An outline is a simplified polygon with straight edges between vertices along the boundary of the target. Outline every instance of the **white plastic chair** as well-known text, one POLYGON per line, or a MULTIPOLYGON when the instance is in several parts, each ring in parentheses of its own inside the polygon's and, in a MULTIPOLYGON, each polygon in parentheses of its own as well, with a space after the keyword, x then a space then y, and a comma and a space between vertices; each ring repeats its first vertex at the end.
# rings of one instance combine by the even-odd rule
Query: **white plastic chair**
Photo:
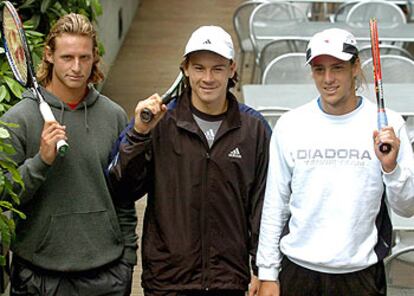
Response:
POLYGON ((297 52, 301 53, 305 53, 309 41, 304 40, 288 39, 277 39, 279 40, 274 40, 266 44, 261 51, 260 56, 259 65, 258 69, 260 70, 260 76, 262 75, 265 69, 270 62, 275 58, 283 54, 297 52))
MULTIPOLYGON (((412 60, 414 60, 414 58, 412 54, 406 49, 397 45, 387 44, 379 44, 380 54, 381 56, 386 55, 394 55, 406 57, 412 60)), ((362 63, 363 62, 372 58, 371 48, 371 44, 360 47, 359 52, 359 57, 362 63)))
POLYGON ((281 30, 293 23, 306 23, 308 20, 304 12, 297 6, 291 3, 274 1, 269 1, 257 6, 252 13, 249 21, 250 37, 252 43, 255 56, 255 66, 252 71, 251 82, 255 81, 256 68, 259 67, 260 55, 262 49, 270 40, 261 40, 257 38, 260 34, 260 30, 267 29, 276 30, 281 30))
POLYGON ((361 1, 358 0, 354 1, 346 1, 338 6, 335 11, 334 14, 329 17, 330 22, 334 23, 335 22, 345 22, 346 20, 346 18, 351 8, 361 1))
MULTIPOLYGON (((406 17, 403 12, 396 4, 382 0, 370 0, 368 1, 362 1, 352 7, 346 17, 346 23, 354 27, 369 28, 369 19, 373 17, 377 18, 378 24, 378 29, 381 30, 381 28, 394 28, 398 26, 398 24, 405 23, 407 22, 406 17)), ((402 47, 404 43, 386 42, 392 44, 397 44, 402 47)), ((367 42, 360 42, 360 46, 365 43, 367 42)))
MULTIPOLYGON (((382 77, 383 83, 410 83, 414 84, 414 60, 403 56, 391 55, 381 55, 381 63, 382 77)), ((368 82, 373 83, 374 81, 373 74, 373 68, 372 57, 362 63, 362 70, 368 82)))
MULTIPOLYGON (((391 55, 381 55, 381 62, 382 80, 385 86, 388 83, 405 83, 413 85, 413 94, 414 92, 414 60, 403 56, 391 55)), ((372 58, 370 58, 363 62, 361 67, 366 80, 369 83, 374 83, 373 70, 373 65, 372 58)), ((411 116, 406 119, 407 128, 410 141, 414 146, 414 118, 411 116)))
POLYGON ((385 27, 396 27, 400 23, 406 23, 407 21, 405 16, 403 12, 396 4, 382 0, 372 0, 368 1, 362 1, 354 5, 349 11, 346 17, 346 23, 351 24, 354 26, 367 27, 368 29, 368 23, 370 18, 375 17, 378 22, 378 28, 385 27))
POLYGON ((305 62, 306 58, 306 53, 287 53, 273 59, 264 70, 262 78, 262 84, 287 84, 306 83, 313 84, 310 67, 306 66, 305 62))
POLYGON ((289 109, 273 107, 261 107, 256 109, 258 110, 256 111, 260 112, 269 124, 272 129, 273 129, 276 124, 277 120, 282 116, 282 114, 288 111, 289 111, 289 109))
POLYGON ((266 1, 264 0, 249 0, 241 3, 236 9, 233 14, 233 26, 236 33, 237 38, 239 46, 239 64, 239 75, 240 83, 242 83, 244 68, 250 65, 245 61, 246 55, 253 55, 253 46, 250 39, 249 28, 249 20, 254 8, 266 1))

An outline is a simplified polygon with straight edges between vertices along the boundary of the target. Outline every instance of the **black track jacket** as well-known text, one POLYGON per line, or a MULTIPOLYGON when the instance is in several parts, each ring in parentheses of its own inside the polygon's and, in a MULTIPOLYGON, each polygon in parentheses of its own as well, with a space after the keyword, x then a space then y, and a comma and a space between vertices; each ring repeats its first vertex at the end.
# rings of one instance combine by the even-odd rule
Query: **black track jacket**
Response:
POLYGON ((121 136, 117 152, 108 170, 109 179, 119 202, 123 200, 135 200, 148 193, 142 240, 142 263, 143 267, 142 284, 145 289, 164 290, 185 290, 189 289, 204 290, 230 289, 247 290, 250 279, 249 254, 252 259, 253 269, 256 253, 260 220, 264 194, 268 159, 268 146, 270 138, 270 128, 261 115, 245 105, 238 103, 232 94, 228 92, 228 110, 215 139, 213 146, 209 148, 204 135, 194 120, 190 107, 189 90, 171 104, 167 113, 164 117, 148 136, 139 135, 134 131, 132 122, 121 136))

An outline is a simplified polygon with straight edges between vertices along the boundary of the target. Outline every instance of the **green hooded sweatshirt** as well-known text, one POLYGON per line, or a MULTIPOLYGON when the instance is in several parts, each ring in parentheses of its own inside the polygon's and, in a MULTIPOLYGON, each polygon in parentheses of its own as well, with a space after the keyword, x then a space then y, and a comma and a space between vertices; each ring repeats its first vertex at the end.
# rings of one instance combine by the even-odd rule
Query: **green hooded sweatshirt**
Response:
POLYGON ((57 121, 66 127, 67 141, 70 147, 64 157, 58 156, 51 167, 41 160, 39 152, 41 133, 44 123, 39 110, 38 103, 31 92, 25 92, 22 100, 2 116, 1 120, 19 124, 19 127, 10 129, 13 145, 17 152, 13 157, 18 164, 26 189, 20 194, 21 202, 20 209, 27 215, 27 219, 18 221, 16 229, 16 239, 12 244, 12 250, 15 254, 36 266, 53 271, 84 271, 102 266, 120 258, 134 266, 136 259, 137 239, 135 231, 137 219, 134 204, 114 205, 106 181, 104 171, 107 166, 112 147, 118 136, 127 124, 127 116, 121 107, 90 87, 87 97, 73 110, 42 87, 41 92, 51 107, 57 121))

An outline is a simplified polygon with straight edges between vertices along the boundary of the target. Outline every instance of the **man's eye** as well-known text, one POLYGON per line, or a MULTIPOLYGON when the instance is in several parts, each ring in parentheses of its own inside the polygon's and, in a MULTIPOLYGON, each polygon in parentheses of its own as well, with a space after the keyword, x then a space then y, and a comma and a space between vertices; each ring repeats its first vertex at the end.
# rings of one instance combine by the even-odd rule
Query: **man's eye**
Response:
POLYGON ((344 67, 341 65, 336 65, 338 66, 334 66, 333 69, 335 71, 339 71, 343 70, 344 67))

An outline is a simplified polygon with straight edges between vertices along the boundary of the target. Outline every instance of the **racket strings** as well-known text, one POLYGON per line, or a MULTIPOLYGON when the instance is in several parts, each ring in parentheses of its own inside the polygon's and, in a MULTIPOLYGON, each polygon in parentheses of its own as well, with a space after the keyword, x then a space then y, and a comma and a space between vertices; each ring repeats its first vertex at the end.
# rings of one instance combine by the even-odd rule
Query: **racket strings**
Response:
POLYGON ((3 9, 3 37, 6 54, 11 66, 11 68, 17 80, 26 86, 28 79, 28 72, 27 61, 23 44, 20 28, 20 21, 13 14, 10 9, 3 9))

